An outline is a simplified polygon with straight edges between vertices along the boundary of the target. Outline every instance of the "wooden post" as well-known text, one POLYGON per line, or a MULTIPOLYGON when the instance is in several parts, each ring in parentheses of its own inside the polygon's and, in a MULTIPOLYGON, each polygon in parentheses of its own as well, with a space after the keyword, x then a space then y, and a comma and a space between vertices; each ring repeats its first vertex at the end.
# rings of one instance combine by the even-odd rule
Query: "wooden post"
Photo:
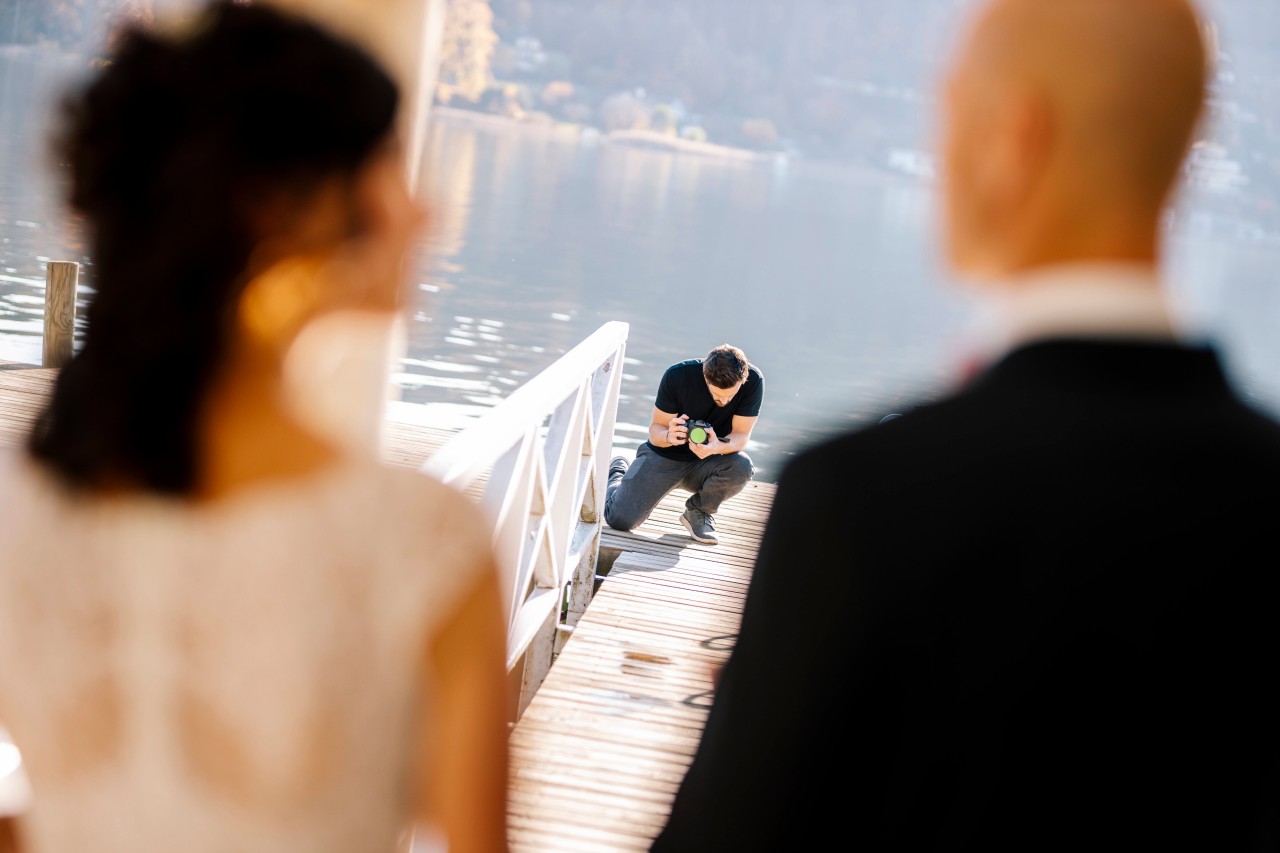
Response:
POLYGON ((74 262, 50 261, 47 266, 42 366, 49 368, 60 368, 71 360, 74 349, 75 319, 79 264, 74 262))

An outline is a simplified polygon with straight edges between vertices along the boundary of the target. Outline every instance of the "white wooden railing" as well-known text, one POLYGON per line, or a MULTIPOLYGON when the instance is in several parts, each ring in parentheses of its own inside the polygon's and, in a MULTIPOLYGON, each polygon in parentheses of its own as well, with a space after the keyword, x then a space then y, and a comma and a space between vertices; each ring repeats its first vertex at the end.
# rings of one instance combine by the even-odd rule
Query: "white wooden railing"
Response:
POLYGON ((588 605, 594 589, 607 477, 629 325, 610 321, 436 451, 421 469, 464 491, 486 476, 480 500, 493 522, 493 543, 504 574, 509 607, 507 665, 510 672, 522 667, 518 714, 522 712, 548 672, 555 655, 588 605))

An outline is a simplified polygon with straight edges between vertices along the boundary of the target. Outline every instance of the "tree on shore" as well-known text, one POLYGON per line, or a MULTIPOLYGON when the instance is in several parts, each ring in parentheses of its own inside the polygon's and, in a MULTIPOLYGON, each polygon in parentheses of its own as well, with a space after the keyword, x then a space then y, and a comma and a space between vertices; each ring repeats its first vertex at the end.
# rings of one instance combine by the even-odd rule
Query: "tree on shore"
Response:
POLYGON ((473 103, 478 101, 489 86, 492 78, 490 64, 498 37, 493 27, 493 13, 486 0, 449 0, 444 28, 437 99, 447 104, 455 95, 473 103))
POLYGON ((109 31, 125 20, 138 20, 150 24, 154 18, 154 0, 0 0, 0 42, 28 44, 49 43, 70 51, 91 48, 102 43, 109 31))

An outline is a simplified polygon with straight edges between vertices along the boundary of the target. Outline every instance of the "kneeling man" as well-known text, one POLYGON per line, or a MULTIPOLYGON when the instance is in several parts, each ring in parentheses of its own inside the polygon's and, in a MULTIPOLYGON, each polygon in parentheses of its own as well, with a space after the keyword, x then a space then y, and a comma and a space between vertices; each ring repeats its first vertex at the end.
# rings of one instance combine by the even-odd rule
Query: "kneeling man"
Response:
POLYGON ((605 520, 611 528, 626 531, 644 522, 661 499, 678 486, 692 491, 680 520, 695 541, 706 544, 718 543, 713 516, 723 501, 741 491, 754 474, 753 464, 744 450, 759 414, 764 392, 764 378, 757 368, 750 364, 742 350, 727 343, 713 348, 705 358, 682 361, 666 369, 659 386, 647 441, 640 446, 631 465, 621 456, 611 461, 605 506, 605 520))

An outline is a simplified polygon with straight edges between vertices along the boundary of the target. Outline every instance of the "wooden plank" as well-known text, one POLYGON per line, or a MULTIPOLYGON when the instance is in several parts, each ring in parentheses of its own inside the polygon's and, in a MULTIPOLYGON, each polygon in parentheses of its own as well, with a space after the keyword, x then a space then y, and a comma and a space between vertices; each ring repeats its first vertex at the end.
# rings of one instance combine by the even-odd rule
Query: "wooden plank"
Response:
POLYGON ((670 802, 696 748, 714 688, 714 675, 727 659, 738 626, 746 588, 744 571, 731 583, 716 585, 716 578, 729 569, 692 548, 670 550, 665 556, 622 554, 512 733, 512 848, 519 853, 547 853, 560 849, 565 834, 594 841, 603 829, 609 834, 600 839, 621 849, 646 849, 665 821, 670 802), (516 833, 515 828, 538 829, 521 816, 525 809, 542 817, 545 832, 516 833), (712 584, 680 593, 681 575, 712 584))

